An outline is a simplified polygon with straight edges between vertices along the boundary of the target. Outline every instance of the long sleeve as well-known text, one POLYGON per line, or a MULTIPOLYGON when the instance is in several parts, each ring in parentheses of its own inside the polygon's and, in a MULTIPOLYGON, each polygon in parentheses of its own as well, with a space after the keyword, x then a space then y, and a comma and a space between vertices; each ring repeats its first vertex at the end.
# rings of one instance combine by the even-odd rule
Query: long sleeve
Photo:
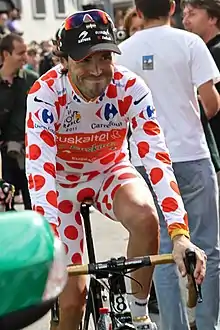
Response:
POLYGON ((132 97, 132 104, 127 114, 132 127, 132 136, 137 146, 140 158, 148 174, 160 206, 165 218, 171 238, 181 234, 189 236, 188 221, 187 214, 185 210, 176 180, 174 175, 168 149, 167 149, 164 136, 160 126, 156 118, 156 112, 153 103, 151 92, 141 78, 135 78, 133 81, 133 87, 128 89, 127 94, 128 92, 127 98, 132 97))
POLYGON ((26 173, 29 185, 30 197, 31 195, 32 208, 43 215, 52 224, 57 225, 57 196, 55 180, 56 178, 56 154, 57 152, 55 136, 55 125, 57 120, 57 116, 54 104, 55 103, 54 94, 43 81, 39 81, 34 84, 29 93, 27 100, 26 131, 26 173))

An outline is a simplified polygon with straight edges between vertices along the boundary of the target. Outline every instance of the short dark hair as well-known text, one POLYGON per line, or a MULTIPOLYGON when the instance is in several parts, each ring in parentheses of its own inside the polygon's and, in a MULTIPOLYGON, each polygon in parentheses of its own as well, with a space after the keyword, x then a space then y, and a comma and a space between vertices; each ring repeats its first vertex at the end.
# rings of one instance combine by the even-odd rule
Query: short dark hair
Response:
POLYGON ((219 29, 220 27, 220 0, 182 0, 181 2, 181 6, 183 10, 186 5, 189 5, 195 8, 203 9, 207 11, 208 16, 212 18, 217 18, 217 25, 219 29))
POLYGON ((171 8, 172 0, 135 0, 135 4, 137 9, 138 10, 143 14, 145 19, 158 19, 162 17, 168 17, 171 8))
POLYGON ((6 51, 10 53, 11 54, 13 52, 14 48, 13 42, 16 41, 20 42, 24 42, 24 40, 20 35, 13 33, 11 33, 6 35, 1 39, 0 44, 0 56, 3 56, 3 52, 6 51))

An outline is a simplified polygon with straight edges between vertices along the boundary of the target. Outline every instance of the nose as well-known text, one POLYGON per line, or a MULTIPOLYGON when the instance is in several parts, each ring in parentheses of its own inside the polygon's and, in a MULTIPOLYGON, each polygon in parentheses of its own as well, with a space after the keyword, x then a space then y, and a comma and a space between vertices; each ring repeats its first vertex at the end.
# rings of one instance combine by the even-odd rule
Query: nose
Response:
POLYGON ((100 76, 102 72, 102 69, 99 63, 94 61, 92 63, 91 61, 90 68, 90 74, 94 75, 95 76, 100 76))

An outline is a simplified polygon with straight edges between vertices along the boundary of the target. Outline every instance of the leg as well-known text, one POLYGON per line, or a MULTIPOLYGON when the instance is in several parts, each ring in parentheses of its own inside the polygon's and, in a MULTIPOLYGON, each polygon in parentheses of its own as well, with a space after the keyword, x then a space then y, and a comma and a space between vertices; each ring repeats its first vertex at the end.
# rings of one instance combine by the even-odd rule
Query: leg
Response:
MULTIPOLYGON (((85 197, 91 198, 95 197, 95 193, 94 186, 100 187, 101 183, 101 178, 98 178, 89 182, 77 184, 79 185, 74 188, 64 188, 59 185, 57 186, 58 196, 58 218, 60 223, 58 230, 61 239, 66 249, 67 255, 67 264, 82 264, 83 246, 83 230, 80 212, 80 204, 85 197)), ((86 281, 85 276, 79 276, 75 277, 69 278, 66 286, 59 299, 60 307, 60 321, 58 330, 78 330, 84 312, 86 299, 86 281)))
MULTIPOLYGON (((67 257, 67 264, 82 264, 83 244, 83 231, 80 214, 80 204, 73 204, 73 196, 74 194, 73 189, 65 189, 59 186, 58 185, 57 190, 59 194, 58 199, 58 206, 59 212, 58 217, 60 223, 58 230, 61 239, 66 249, 67 257)), ((83 314, 86 296, 86 282, 84 276, 78 276, 69 278, 66 286, 59 299, 60 315, 59 330, 78 330, 83 314)))
POLYGON ((22 194, 23 201, 25 210, 30 210, 32 209, 31 204, 30 196, 29 194, 27 178, 26 177, 25 172, 24 170, 20 170, 19 173, 19 186, 21 190, 22 194))
MULTIPOLYGON (((187 316, 186 309, 182 300, 180 291, 179 282, 179 278, 175 264, 169 264, 155 267, 154 276, 154 281, 159 308, 160 313, 161 329, 164 330, 187 330, 190 328, 187 324, 187 316), (167 306, 169 306, 169 311, 167 311, 167 306)), ((156 196, 153 190, 148 177, 146 174, 145 170, 139 168, 140 173, 143 175, 146 182, 153 196, 160 222, 160 253, 172 253, 172 243, 168 234, 166 224, 164 220, 163 214, 157 202, 156 196)))
POLYGON ((213 330, 220 329, 219 313, 220 307, 220 258, 219 235, 219 221, 218 198, 217 178, 210 160, 208 159, 191 162, 174 164, 174 169, 187 212, 189 216, 189 224, 192 242, 197 245, 205 251, 207 255, 207 272, 204 283, 202 286, 203 298, 203 303, 197 305, 196 320, 198 330, 213 330))
MULTIPOLYGON (((134 257, 158 253, 159 235, 158 219, 152 196, 146 184, 143 179, 131 165, 127 164, 116 166, 108 173, 101 189, 97 203, 100 211, 111 218, 119 220, 129 233, 129 240, 127 252, 128 257, 134 257)), ((139 285, 134 281, 132 281, 132 290, 137 300, 147 300, 150 290, 152 278, 153 268, 144 268, 133 273, 132 276, 142 285, 143 289, 141 291, 139 285)), ((145 315, 137 315, 140 317, 145 315)))

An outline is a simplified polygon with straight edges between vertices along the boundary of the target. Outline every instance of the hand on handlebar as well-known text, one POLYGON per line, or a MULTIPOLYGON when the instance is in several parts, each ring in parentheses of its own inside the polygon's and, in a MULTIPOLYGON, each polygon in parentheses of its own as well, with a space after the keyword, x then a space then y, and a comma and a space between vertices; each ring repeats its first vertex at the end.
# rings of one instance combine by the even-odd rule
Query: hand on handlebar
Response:
POLYGON ((196 264, 194 273, 194 277, 197 284, 201 284, 203 282, 206 272, 206 265, 207 257, 204 251, 202 250, 192 243, 190 241, 188 238, 182 235, 181 235, 174 237, 173 242, 173 252, 172 252, 174 260, 177 265, 182 276, 185 277, 187 273, 186 268, 184 263, 185 253, 186 249, 194 250, 196 255, 196 264))
POLYGON ((12 185, 8 183, 3 180, 0 180, 0 203, 9 204, 10 208, 11 206, 12 200, 14 196, 15 191, 15 187, 12 185))

